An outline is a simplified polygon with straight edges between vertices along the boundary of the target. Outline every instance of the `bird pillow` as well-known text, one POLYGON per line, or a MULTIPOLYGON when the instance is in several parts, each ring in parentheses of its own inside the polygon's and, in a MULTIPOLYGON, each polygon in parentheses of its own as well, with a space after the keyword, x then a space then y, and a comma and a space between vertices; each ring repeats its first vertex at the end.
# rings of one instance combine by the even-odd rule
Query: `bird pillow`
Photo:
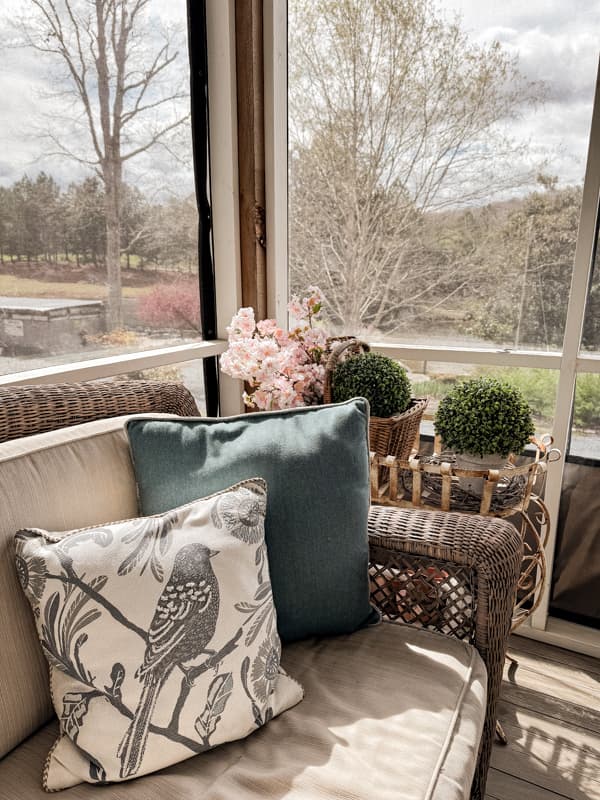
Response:
POLYGON ((19 578, 34 612, 39 637, 50 667, 52 700, 60 723, 60 734, 47 759, 42 780, 45 790, 54 791, 84 782, 97 783, 126 780, 170 765, 228 741, 240 739, 302 699, 302 688, 280 668, 280 651, 264 536, 266 485, 261 479, 250 479, 222 492, 162 514, 62 533, 50 533, 34 528, 16 533, 16 564, 19 578))

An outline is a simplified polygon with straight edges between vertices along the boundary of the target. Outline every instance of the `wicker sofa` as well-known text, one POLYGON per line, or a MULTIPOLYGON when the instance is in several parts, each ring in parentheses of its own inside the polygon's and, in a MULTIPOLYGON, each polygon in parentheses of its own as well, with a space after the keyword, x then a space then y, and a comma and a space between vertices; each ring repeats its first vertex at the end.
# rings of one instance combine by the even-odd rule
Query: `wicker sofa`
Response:
MULTIPOLYGON (((306 697, 302 703, 245 740, 229 744, 132 783, 102 787, 80 786, 65 791, 67 798, 143 799, 168 797, 175 799, 342 798, 398 797, 430 799, 483 798, 495 726, 495 714, 522 542, 513 526, 499 519, 373 507, 369 519, 372 599, 389 623, 333 639, 295 643, 284 648, 284 666, 305 685, 306 697)), ((0 550, 0 800, 43 798, 39 774, 57 729, 49 699, 46 670, 26 603, 20 592, 12 562, 12 536, 17 528, 33 524, 59 530, 137 515, 137 498, 123 422, 117 413, 141 411, 197 414, 195 403, 185 388, 124 380, 65 387, 25 387, 0 393, 0 489, 3 499, 0 550)))

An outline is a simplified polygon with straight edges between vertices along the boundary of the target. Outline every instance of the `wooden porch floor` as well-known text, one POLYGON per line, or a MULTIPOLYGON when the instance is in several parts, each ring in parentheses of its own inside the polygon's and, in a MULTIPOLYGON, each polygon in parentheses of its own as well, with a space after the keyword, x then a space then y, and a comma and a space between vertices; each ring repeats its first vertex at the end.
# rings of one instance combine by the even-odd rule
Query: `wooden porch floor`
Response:
POLYGON ((510 741, 506 747, 495 742, 485 800, 600 800, 600 660, 545 645, 523 637, 512 636, 509 649, 513 662, 507 659, 499 711, 499 718, 510 741))

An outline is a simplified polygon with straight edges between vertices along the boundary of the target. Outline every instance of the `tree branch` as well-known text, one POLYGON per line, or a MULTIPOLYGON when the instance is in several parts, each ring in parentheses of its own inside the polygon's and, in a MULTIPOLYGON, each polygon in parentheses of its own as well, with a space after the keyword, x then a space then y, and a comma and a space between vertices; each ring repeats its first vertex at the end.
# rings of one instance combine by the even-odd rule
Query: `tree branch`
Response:
POLYGON ((72 568, 64 564, 63 565, 67 574, 48 574, 46 578, 60 581, 66 585, 74 585, 96 602, 104 607, 116 621, 136 634, 147 643, 147 632, 133 623, 125 617, 121 611, 106 598, 83 581, 78 577, 72 568))
POLYGON ((194 682, 200 675, 212 668, 216 668, 224 658, 236 649, 239 640, 243 634, 243 628, 240 628, 236 633, 220 650, 209 657, 206 661, 199 665, 188 670, 186 675, 182 677, 180 692, 176 703, 168 726, 168 730, 176 732, 179 727, 179 721, 181 713, 194 682))
POLYGON ((141 145, 128 153, 122 155, 122 160, 123 162, 132 158, 141 153, 146 151, 159 142, 162 137, 167 133, 189 120, 190 116, 191 115, 187 114, 185 116, 166 126, 153 135, 149 141, 142 145, 141 145))
POLYGON ((180 100, 186 98, 188 94, 180 93, 176 93, 160 99, 154 102, 143 105, 135 105, 133 109, 123 114, 121 118, 123 128, 131 119, 132 119, 139 114, 151 109, 156 108, 168 102, 175 100, 180 100))
MULTIPOLYGON (((186 747, 196 754, 203 752, 206 748, 204 745, 179 733, 176 729, 174 730, 169 727, 163 727, 151 723, 148 728, 152 733, 162 736, 174 742, 182 745, 186 747)), ((78 682, 88 686, 93 690, 90 694, 96 696, 105 698, 118 711, 129 720, 134 719, 134 713, 120 700, 111 692, 99 689, 90 681, 85 681, 78 675, 78 682)))

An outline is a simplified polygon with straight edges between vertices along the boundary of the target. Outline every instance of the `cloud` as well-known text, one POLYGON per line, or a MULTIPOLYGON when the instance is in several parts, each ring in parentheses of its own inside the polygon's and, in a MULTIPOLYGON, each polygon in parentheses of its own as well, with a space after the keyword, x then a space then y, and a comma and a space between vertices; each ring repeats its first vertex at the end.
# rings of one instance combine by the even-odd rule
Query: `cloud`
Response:
POLYGON ((585 99, 588 103, 593 100, 598 58, 598 38, 585 31, 569 33, 551 34, 539 27, 519 32, 513 28, 487 29, 485 36, 488 41, 498 40, 507 51, 517 57, 520 71, 526 78, 544 83, 548 91, 548 97, 557 101, 570 102, 585 99))
POLYGON ((598 62, 598 41, 597 32, 600 27, 600 0, 506 0, 501 4, 483 3, 479 0, 448 0, 442 7, 461 14, 463 27, 480 45, 498 41, 506 51, 517 58, 519 71, 528 80, 538 82, 543 86, 539 105, 520 108, 520 118, 511 125, 510 133, 513 137, 531 142, 531 156, 548 161, 548 171, 559 176, 561 184, 581 182, 584 174, 598 62))
POLYGON ((487 3, 480 0, 444 0, 440 6, 448 13, 457 13, 462 16, 464 27, 478 35, 492 28, 512 28, 523 32, 541 27, 548 34, 577 33, 587 30, 592 32, 597 28, 600 17, 600 0, 503 0, 502 4, 487 3))

